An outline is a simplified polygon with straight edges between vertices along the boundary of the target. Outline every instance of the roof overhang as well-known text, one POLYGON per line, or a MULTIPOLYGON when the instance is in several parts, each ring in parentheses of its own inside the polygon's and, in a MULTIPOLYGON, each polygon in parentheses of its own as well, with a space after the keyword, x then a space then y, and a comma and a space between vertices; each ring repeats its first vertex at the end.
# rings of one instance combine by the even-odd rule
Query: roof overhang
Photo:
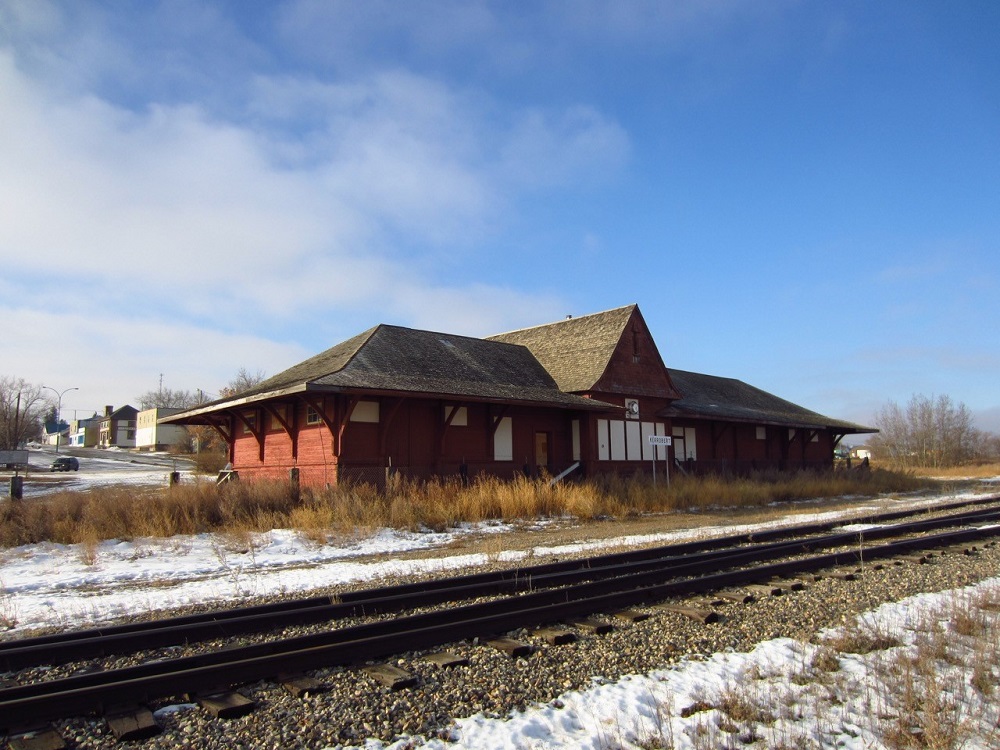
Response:
POLYGON ((703 411, 692 411, 679 409, 674 406, 668 406, 657 413, 658 418, 685 419, 704 421, 729 422, 767 426, 802 429, 830 430, 839 434, 857 434, 878 433, 878 429, 834 420, 827 422, 810 420, 790 415, 786 418, 782 418, 775 415, 745 415, 739 416, 731 414, 714 413, 708 408, 703 411))
POLYGON ((462 394, 384 389, 368 389, 337 386, 323 386, 312 384, 299 384, 291 387, 253 394, 249 396, 222 400, 159 419, 157 424, 212 424, 212 416, 289 397, 312 395, 340 395, 400 398, 409 398, 417 400, 438 400, 459 403, 481 403, 557 409, 572 411, 607 412, 624 412, 624 407, 589 398, 566 394, 557 400, 513 399, 462 394))

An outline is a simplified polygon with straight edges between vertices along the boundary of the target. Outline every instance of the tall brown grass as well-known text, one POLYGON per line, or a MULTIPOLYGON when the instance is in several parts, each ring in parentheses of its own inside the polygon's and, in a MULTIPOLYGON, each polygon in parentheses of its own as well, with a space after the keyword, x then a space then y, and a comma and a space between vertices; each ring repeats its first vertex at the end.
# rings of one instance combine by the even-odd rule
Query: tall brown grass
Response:
POLYGON ((351 534, 383 528, 444 530, 459 523, 493 520, 515 521, 551 517, 569 517, 585 520, 632 517, 669 511, 758 506, 807 499, 878 495, 885 492, 913 491, 928 486, 928 481, 906 474, 875 470, 868 472, 761 474, 749 478, 677 477, 669 485, 662 480, 654 486, 646 477, 606 477, 589 481, 551 485, 547 481, 522 478, 511 481, 483 477, 466 486, 457 481, 399 482, 382 491, 370 485, 345 485, 330 489, 304 488, 297 496, 287 481, 248 481, 217 485, 207 481, 164 488, 105 488, 84 492, 62 492, 40 499, 0 504, 0 546, 8 547, 37 542, 86 543, 109 538, 159 537, 215 531, 260 532, 275 528, 295 528, 319 542, 333 535, 351 534))
POLYGON ((939 477, 956 479, 963 478, 984 478, 1000 476, 1000 463, 983 463, 981 464, 972 464, 950 467, 914 467, 910 469, 916 476, 939 477))

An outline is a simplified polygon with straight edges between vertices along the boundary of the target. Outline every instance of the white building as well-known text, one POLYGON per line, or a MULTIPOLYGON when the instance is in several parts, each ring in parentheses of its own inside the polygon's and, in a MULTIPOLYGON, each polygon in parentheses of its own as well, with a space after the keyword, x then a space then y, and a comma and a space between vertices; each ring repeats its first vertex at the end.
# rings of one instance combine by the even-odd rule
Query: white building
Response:
POLYGON ((178 413, 185 410, 174 408, 154 408, 138 412, 136 420, 135 446, 138 450, 153 451, 160 451, 187 442, 189 437, 186 428, 182 426, 169 424, 163 425, 158 424, 159 419, 178 413))

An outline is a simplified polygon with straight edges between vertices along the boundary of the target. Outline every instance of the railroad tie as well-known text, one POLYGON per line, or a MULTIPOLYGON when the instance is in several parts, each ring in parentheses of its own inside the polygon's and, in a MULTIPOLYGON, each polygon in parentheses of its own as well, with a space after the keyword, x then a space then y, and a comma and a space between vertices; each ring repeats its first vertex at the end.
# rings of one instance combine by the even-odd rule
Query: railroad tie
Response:
POLYGON ((806 583, 797 579, 781 579, 772 581, 772 585, 795 592, 801 591, 806 588, 806 583))
POLYGON ((614 618, 628 622, 637 623, 649 619, 650 615, 648 612, 636 609, 626 609, 613 613, 614 618))
POLYGON ((532 634, 542 639, 548 644, 554 646, 563 645, 575 642, 578 639, 575 633, 567 629, 550 627, 539 629, 532 634))
POLYGON ((9 737, 8 743, 11 750, 64 750, 67 746, 65 741, 59 733, 53 729, 49 728, 27 732, 9 737))
POLYGON ((736 591, 721 591, 716 595, 719 600, 745 604, 750 604, 756 601, 756 597, 751 593, 736 591))
POLYGON ((410 673, 396 666, 389 664, 379 664, 365 667, 363 671, 372 677, 381 684, 391 690, 396 691, 414 687, 417 683, 417 678, 410 673))
POLYGON ((238 692, 225 692, 202 696, 190 696, 214 717, 222 719, 232 719, 241 717, 253 711, 255 707, 255 702, 238 692))
POLYGON ((784 590, 781 585, 765 584, 754 584, 746 586, 747 590, 755 594, 765 597, 781 596, 784 594, 784 590))
POLYGON ((506 653, 512 657, 525 657, 530 655, 533 650, 531 645, 515 639, 507 637, 501 637, 486 641, 488 645, 495 649, 506 653))
POLYGON ((156 722, 151 711, 144 707, 131 707, 125 709, 117 710, 108 713, 105 717, 107 724, 118 741, 125 742, 147 739, 160 733, 162 729, 156 722))
POLYGON ((568 624, 583 631, 598 635, 603 635, 611 632, 615 628, 612 624, 606 621, 594 618, 586 618, 584 619, 571 620, 568 624))
POLYGON ((902 561, 918 564, 927 564, 931 556, 928 554, 908 554, 898 556, 898 559, 902 561))
POLYGON ((278 681, 286 691, 297 698, 306 698, 311 695, 328 692, 329 688, 315 679, 306 675, 288 675, 286 676, 281 676, 278 681))
POLYGON ((422 660, 440 667, 446 668, 450 668, 469 665, 469 660, 466 658, 447 651, 428 654, 421 659, 422 660))
POLYGON ((721 615, 713 610, 677 605, 659 605, 655 608, 667 612, 679 614, 703 624, 712 624, 721 621, 721 615))
POLYGON ((829 572, 823 573, 816 576, 816 580, 820 580, 826 578, 843 581, 853 581, 857 580, 857 574, 853 571, 831 571, 829 572))

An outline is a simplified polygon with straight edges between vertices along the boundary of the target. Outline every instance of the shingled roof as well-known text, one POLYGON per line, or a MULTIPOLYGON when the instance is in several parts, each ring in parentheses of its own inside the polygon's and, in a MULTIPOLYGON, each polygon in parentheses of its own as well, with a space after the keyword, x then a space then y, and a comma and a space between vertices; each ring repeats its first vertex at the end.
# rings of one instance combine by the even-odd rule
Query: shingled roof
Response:
POLYGON ((163 421, 176 421, 224 408, 297 392, 396 392, 492 401, 529 403, 542 406, 592 410, 615 409, 610 404, 561 392, 549 374, 525 347, 506 343, 388 325, 379 325, 292 367, 231 398, 220 400, 163 421))
POLYGON ((845 434, 877 432, 876 429, 828 417, 804 408, 736 379, 701 374, 670 368, 669 372, 672 381, 684 396, 659 412, 659 416, 674 418, 716 419, 805 429, 809 428, 834 429, 845 434))
POLYGON ((592 390, 604 373, 637 305, 633 304, 615 309, 491 336, 487 340, 527 346, 555 380, 561 390, 567 392, 584 392, 592 390))

